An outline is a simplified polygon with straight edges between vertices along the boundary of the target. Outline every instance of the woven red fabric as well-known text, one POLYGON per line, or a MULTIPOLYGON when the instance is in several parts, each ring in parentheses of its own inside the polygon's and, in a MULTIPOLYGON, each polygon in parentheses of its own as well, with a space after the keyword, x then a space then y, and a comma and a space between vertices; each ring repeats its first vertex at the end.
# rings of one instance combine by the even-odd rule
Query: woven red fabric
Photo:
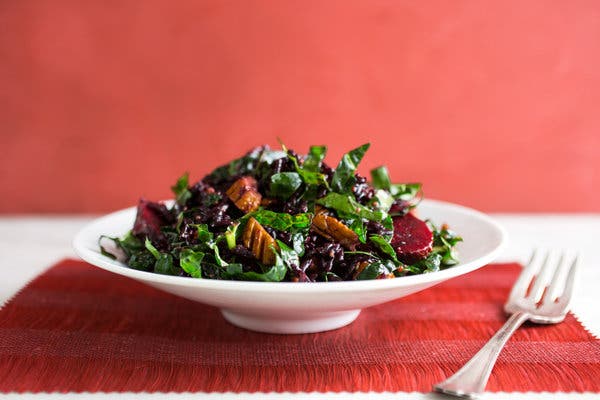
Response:
MULTIPOLYGON (((247 331, 227 324, 216 309, 168 294, 75 260, 64 260, 33 281, 0 311, 0 392, 81 391, 218 391, 246 392, 269 391, 429 391, 432 384, 451 374, 474 354, 505 320, 501 307, 520 269, 517 264, 495 264, 400 300, 364 310, 352 325, 335 331, 304 335, 271 335, 247 331)), ((573 316, 569 315, 564 323, 552 326, 527 325, 517 331, 500 356, 487 387, 491 391, 600 391, 600 341, 591 336, 573 316)))

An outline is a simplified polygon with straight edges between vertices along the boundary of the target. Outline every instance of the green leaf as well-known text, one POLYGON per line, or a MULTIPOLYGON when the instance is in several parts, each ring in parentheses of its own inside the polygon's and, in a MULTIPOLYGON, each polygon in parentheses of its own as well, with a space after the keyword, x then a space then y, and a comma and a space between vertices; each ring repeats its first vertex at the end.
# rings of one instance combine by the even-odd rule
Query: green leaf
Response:
POLYGON ((158 261, 161 256, 161 254, 151 242, 147 237, 145 240, 145 247, 155 258, 158 261))
POLYGON ((218 266, 222 267, 226 267, 229 265, 220 255, 219 249, 217 243, 215 242, 210 242, 209 244, 208 242, 208 247, 214 252, 214 256, 218 266))
POLYGON ((395 200, 393 196, 388 192, 379 188, 375 193, 372 203, 374 207, 383 211, 388 212, 393 204, 395 200))
POLYGON ((263 273, 252 271, 248 271, 244 272, 241 264, 229 264, 224 275, 225 277, 230 278, 234 278, 242 280, 256 281, 271 282, 280 282, 285 276, 285 270, 283 270, 281 265, 276 265, 270 268, 270 269, 263 273), (283 272, 283 277, 281 274, 282 270, 283 272))
POLYGON ((357 280, 364 280, 375 279, 384 274, 386 275, 392 273, 397 268, 391 260, 379 260, 370 264, 358 275, 357 280))
POLYGON ((243 278, 244 274, 243 268, 242 264, 236 263, 231 263, 226 266, 226 269, 223 275, 226 278, 232 278, 237 277, 241 279, 243 278))
POLYGON ((350 192, 355 182, 355 178, 354 176, 357 168, 365 153, 371 144, 367 143, 357 148, 352 150, 344 155, 340 161, 333 175, 331 185, 332 190, 339 193, 346 193, 350 192))
POLYGON ((154 256, 150 252, 143 250, 132 254, 128 259, 127 264, 130 268, 138 270, 149 271, 153 270, 156 260, 154 256))
POLYGON ((265 146, 262 152, 259 157, 259 161, 264 162, 268 164, 272 164, 272 162, 278 159, 285 158, 287 155, 287 153, 283 151, 277 150, 272 150, 265 146))
POLYGON ((441 266, 442 257, 440 254, 432 252, 425 259, 418 262, 410 266, 404 266, 409 270, 414 273, 420 274, 424 273, 435 272, 439 270, 441 266))
POLYGON ((437 228, 432 222, 428 220, 427 223, 432 232, 434 237, 432 253, 440 255, 440 268, 446 268, 458 264, 459 262, 456 252, 455 247, 463 239, 444 225, 441 229, 437 228))
POLYGON ((276 252, 276 256, 280 256, 281 260, 286 267, 286 270, 292 267, 293 265, 297 267, 300 265, 299 254, 294 249, 289 247, 283 242, 279 240, 276 240, 280 251, 276 252))
POLYGON ((422 190, 422 183, 406 183, 392 184, 390 179, 388 170, 386 166, 381 166, 372 170, 371 171, 372 184, 375 189, 379 189, 387 191, 393 198, 407 201, 412 199, 422 190))
POLYGON ((323 185, 328 187, 328 183, 326 178, 324 174, 320 173, 319 171, 315 171, 307 169, 300 165, 296 157, 290 153, 282 142, 282 148, 293 163, 296 171, 302 179, 304 183, 308 186, 316 186, 323 185))
POLYGON ((370 235, 369 239, 379 250, 390 258, 394 262, 396 266, 400 265, 400 261, 397 258, 396 252, 389 242, 386 238, 380 235, 370 235))
POLYGON ((176 271, 173 265, 173 258, 171 254, 166 253, 162 253, 158 251, 147 237, 145 241, 145 246, 148 251, 155 259, 154 268, 154 272, 161 274, 170 275, 176 274, 176 271))
POLYGON ((282 242, 278 240, 278 245, 280 246, 280 250, 275 252, 275 263, 267 272, 263 273, 248 272, 244 273, 245 277, 255 280, 259 280, 269 282, 281 282, 285 277, 290 263, 298 259, 297 253, 282 242))
POLYGON ((181 252, 180 259, 180 264, 181 268, 191 276, 195 278, 202 278, 202 268, 201 264, 203 259, 205 256, 204 252, 195 251, 191 249, 185 249, 181 252))
MULTIPOLYGON (((385 229, 391 232, 395 231, 394 230, 393 224, 393 220, 392 216, 388 214, 385 217, 381 222, 385 229)), ((392 235, 390 233, 388 240, 391 240, 392 235)))
POLYGON ((328 187, 328 183, 326 179, 325 175, 319 172, 314 172, 308 171, 299 166, 297 161, 295 157, 291 157, 294 161, 295 166, 296 170, 306 185, 318 186, 321 185, 328 187))
POLYGON ((167 275, 174 275, 176 271, 174 269, 173 262, 173 258, 171 254, 165 253, 160 253, 160 254, 155 263, 154 268, 154 272, 157 273, 167 275))
POLYGON ((394 198, 406 201, 413 200, 411 199, 415 198, 422 188, 422 183, 403 183, 401 184, 392 184, 389 191, 394 198))
POLYGON ((181 228, 184 218, 184 214, 183 212, 179 212, 177 216, 177 220, 175 228, 175 230, 179 235, 181 232, 181 228))
POLYGON ((304 190, 302 194, 302 199, 307 202, 309 210, 313 210, 320 186, 324 186, 329 191, 329 183, 325 174, 320 172, 323 158, 324 159, 327 150, 326 146, 311 146, 307 157, 302 166, 300 164, 295 156, 291 154, 284 144, 280 141, 282 148, 294 165, 295 171, 300 177, 305 186, 304 190))
POLYGON ((356 233, 361 243, 366 243, 366 230, 365 225, 362 218, 356 218, 354 219, 346 222, 350 222, 349 227, 352 230, 356 233))
POLYGON ((192 194, 188 189, 189 174, 187 172, 181 176, 177 181, 174 186, 171 187, 171 189, 175 195, 176 201, 179 205, 185 205, 187 201, 191 198, 192 194))
POLYGON ((196 227, 197 231, 197 236, 200 243, 208 243, 213 241, 214 234, 210 231, 207 224, 195 224, 194 227, 196 227))
POLYGON ((220 202, 223 198, 223 196, 218 193, 210 193, 202 196, 201 202, 203 206, 208 207, 214 206, 215 205, 220 202))
POLYGON ((237 222, 229 226, 226 230, 224 234, 227 244, 228 249, 233 249, 236 245, 237 230, 241 223, 237 222))
POLYGON ((119 246, 125 250, 126 251, 132 251, 141 250, 144 246, 141 241, 141 240, 134 236, 132 231, 129 231, 124 237, 119 240, 119 246))
POLYGON ((121 238, 115 237, 111 237, 104 235, 100 236, 99 241, 99 246, 102 254, 111 258, 117 259, 119 255, 109 252, 101 243, 103 239, 107 239, 113 241, 117 247, 122 250, 127 258, 131 257, 131 255, 140 251, 144 249, 144 245, 138 238, 133 235, 132 231, 130 231, 121 238))
POLYGON ((308 213, 304 213, 293 215, 285 213, 279 213, 268 210, 259 210, 251 214, 261 225, 270 227, 282 231, 287 231, 296 232, 301 230, 305 230, 309 228, 312 220, 312 214, 308 213))
POLYGON ((389 191, 391 186, 391 183, 388 170, 386 166, 381 166, 370 171, 372 180, 372 184, 375 189, 380 189, 384 190, 389 191))
POLYGON ((269 194, 273 197, 277 197, 285 200, 289 198, 302 184, 302 179, 297 172, 280 172, 282 173, 277 173, 271 176, 270 181, 269 194))
POLYGON ((326 155, 327 151, 327 146, 312 146, 309 148, 309 152, 302 166, 304 170, 311 172, 320 172, 322 163, 326 155))
POLYGON ((387 216, 386 212, 379 210, 372 210, 357 202, 353 195, 330 192, 324 197, 316 201, 317 203, 326 207, 337 211, 338 213, 348 217, 347 219, 359 217, 378 222, 383 221, 387 216))

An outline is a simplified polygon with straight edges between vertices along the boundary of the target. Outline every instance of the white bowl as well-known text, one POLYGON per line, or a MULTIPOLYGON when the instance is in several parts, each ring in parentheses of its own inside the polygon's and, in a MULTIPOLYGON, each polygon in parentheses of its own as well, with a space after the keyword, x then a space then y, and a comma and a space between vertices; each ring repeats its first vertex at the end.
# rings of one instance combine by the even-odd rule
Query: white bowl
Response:
POLYGON ((312 283, 229 281, 170 276, 130 269, 126 265, 102 255, 99 249, 98 240, 101 235, 122 236, 132 228, 136 211, 135 207, 119 211, 95 220, 81 230, 76 236, 73 243, 75 252, 85 261, 108 271, 129 277, 164 291, 220 308, 225 319, 234 325, 256 331, 275 333, 306 333, 324 331, 339 328, 354 321, 362 309, 403 297, 474 270, 491 262, 498 255, 506 240, 505 230, 489 217, 472 209, 440 201, 423 200, 418 207, 419 218, 428 218, 437 224, 446 223, 465 240, 458 245, 460 264, 438 272, 381 280, 312 283))

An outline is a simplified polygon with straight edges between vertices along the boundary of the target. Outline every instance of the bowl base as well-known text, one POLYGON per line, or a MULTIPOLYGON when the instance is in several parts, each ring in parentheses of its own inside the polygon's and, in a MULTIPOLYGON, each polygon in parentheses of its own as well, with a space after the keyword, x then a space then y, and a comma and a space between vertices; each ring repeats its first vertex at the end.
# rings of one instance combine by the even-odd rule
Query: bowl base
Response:
POLYGON ((340 328, 349 324, 357 318, 361 310, 351 310, 320 313, 303 316, 297 316, 276 317, 269 315, 251 314, 247 312, 242 312, 225 309, 221 309, 221 313, 227 321, 236 326, 250 330, 267 333, 286 334, 297 334, 321 332, 340 328))

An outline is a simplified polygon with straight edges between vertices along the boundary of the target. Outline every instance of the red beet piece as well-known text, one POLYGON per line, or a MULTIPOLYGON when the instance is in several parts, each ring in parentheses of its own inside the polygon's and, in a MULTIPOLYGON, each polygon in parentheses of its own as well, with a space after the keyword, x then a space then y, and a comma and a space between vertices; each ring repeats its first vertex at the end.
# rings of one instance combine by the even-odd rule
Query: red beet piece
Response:
POLYGON ((427 224, 410 213, 405 215, 393 218, 394 234, 391 243, 396 252, 398 259, 405 264, 412 264, 427 257, 432 250, 433 244, 433 235, 427 224))
POLYGON ((158 203, 148 201, 144 199, 140 199, 137 209, 137 214, 133 229, 133 234, 138 237, 143 238, 149 238, 151 242, 159 247, 164 247, 168 244, 165 235, 161 232, 161 227, 170 223, 171 217, 168 210, 165 205, 158 203))

